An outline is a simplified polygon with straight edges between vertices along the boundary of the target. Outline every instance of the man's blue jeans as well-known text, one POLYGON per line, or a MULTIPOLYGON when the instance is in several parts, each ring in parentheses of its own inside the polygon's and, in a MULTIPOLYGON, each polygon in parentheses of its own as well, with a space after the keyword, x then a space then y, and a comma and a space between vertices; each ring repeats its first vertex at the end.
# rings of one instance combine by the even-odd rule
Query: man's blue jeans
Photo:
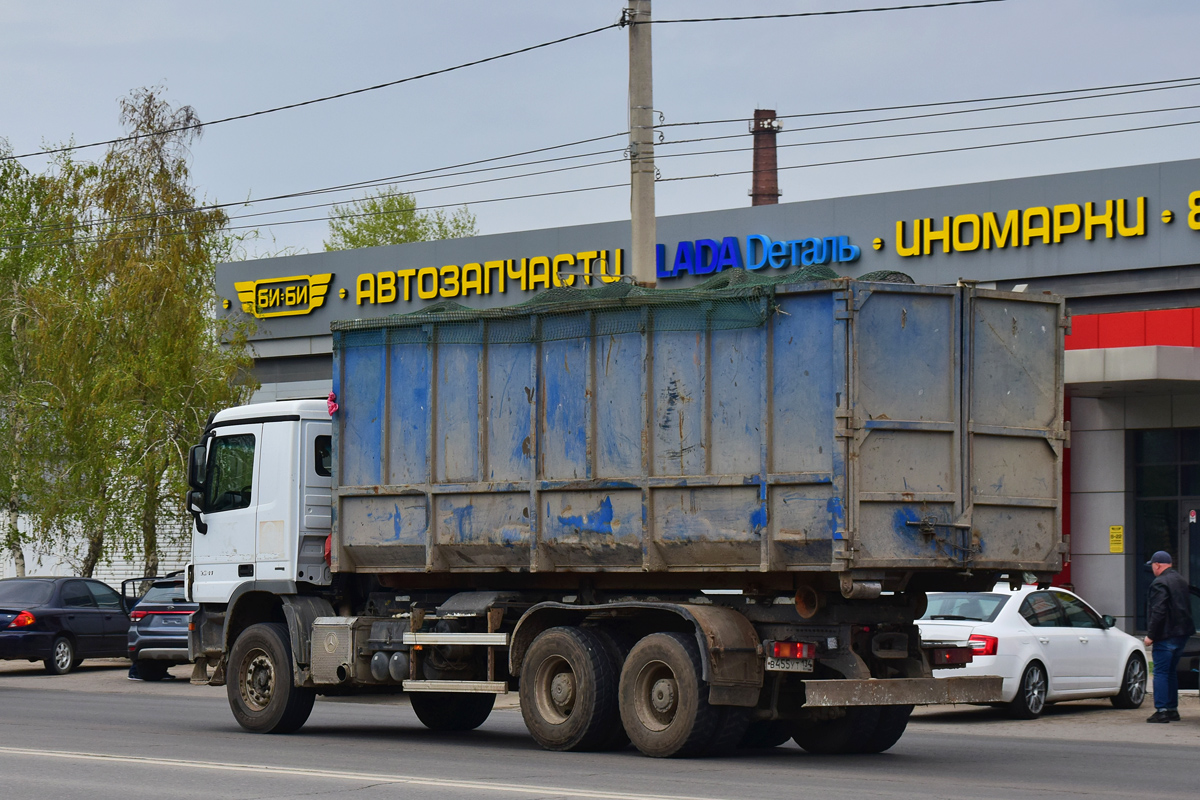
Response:
POLYGON ((1178 681, 1177 668, 1184 649, 1189 637, 1183 636, 1152 642, 1152 654, 1154 665, 1153 687, 1155 708, 1159 710, 1176 710, 1178 705, 1178 681))

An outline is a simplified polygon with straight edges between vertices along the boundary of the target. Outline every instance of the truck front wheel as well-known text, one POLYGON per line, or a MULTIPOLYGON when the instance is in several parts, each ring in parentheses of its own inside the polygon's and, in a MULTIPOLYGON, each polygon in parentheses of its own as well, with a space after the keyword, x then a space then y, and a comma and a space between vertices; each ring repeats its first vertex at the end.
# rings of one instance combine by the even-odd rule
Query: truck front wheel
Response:
POLYGON ((228 667, 227 693, 230 706, 236 720, 246 730, 257 733, 291 733, 302 727, 312 711, 315 698, 314 690, 295 687, 287 628, 281 623, 261 623, 250 626, 239 635, 230 652, 228 667))

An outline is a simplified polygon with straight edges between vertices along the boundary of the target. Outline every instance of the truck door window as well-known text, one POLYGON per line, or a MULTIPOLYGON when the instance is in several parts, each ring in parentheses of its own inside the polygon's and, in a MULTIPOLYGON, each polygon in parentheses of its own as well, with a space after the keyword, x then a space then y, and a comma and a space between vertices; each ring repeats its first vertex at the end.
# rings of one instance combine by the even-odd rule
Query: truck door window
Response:
POLYGON ((315 460, 314 468, 317 475, 323 477, 330 477, 332 464, 331 435, 320 435, 315 438, 315 444, 314 448, 315 460))
POLYGON ((236 434, 215 439, 210 449, 207 473, 207 492, 205 512, 209 514, 249 507, 251 500, 255 438, 253 434, 236 434))

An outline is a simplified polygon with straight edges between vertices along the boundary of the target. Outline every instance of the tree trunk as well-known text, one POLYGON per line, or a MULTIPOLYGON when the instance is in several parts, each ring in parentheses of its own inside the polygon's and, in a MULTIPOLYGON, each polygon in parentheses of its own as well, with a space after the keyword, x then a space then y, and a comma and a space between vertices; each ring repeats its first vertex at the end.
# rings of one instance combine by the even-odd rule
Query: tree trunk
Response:
POLYGON ((143 503, 141 519, 142 538, 145 568, 144 575, 157 575, 160 567, 160 562, 157 531, 157 524, 161 500, 162 481, 165 465, 153 471, 146 478, 143 485, 143 503))
POLYGON ((8 505, 7 526, 5 538, 8 548, 14 561, 16 577, 26 577, 26 564, 18 528, 19 516, 16 501, 11 499, 8 505))
POLYGON ((87 533, 87 550, 84 562, 81 566, 81 575, 84 577, 91 577, 103 554, 104 537, 104 533, 103 529, 97 529, 87 533))

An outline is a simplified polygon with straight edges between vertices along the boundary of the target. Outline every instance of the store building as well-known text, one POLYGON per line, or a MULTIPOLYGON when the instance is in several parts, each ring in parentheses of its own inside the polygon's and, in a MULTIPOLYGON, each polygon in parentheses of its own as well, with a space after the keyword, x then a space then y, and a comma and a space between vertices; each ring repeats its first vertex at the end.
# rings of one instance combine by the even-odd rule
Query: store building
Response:
MULTIPOLYGON (((1060 577, 1129 630, 1142 628, 1149 571, 1142 564, 1157 548, 1171 551, 1190 582, 1200 585, 1200 373, 1200 160, 1159 164, 665 217, 658 219, 658 286, 683 288, 736 266, 775 274, 823 263, 842 275, 856 277, 886 269, 906 273, 919 283, 944 284, 965 280, 1007 291, 1050 292, 1064 296, 1073 319, 1064 362, 1072 443, 1065 464, 1064 532, 1069 532, 1071 561, 1060 577)), ((518 303, 551 286, 611 282, 628 272, 629 223, 613 222, 362 250, 312 254, 222 265, 217 271, 222 313, 235 321, 255 323, 257 401, 325 396, 331 387, 331 320, 402 314, 445 300, 476 308, 518 303)))

